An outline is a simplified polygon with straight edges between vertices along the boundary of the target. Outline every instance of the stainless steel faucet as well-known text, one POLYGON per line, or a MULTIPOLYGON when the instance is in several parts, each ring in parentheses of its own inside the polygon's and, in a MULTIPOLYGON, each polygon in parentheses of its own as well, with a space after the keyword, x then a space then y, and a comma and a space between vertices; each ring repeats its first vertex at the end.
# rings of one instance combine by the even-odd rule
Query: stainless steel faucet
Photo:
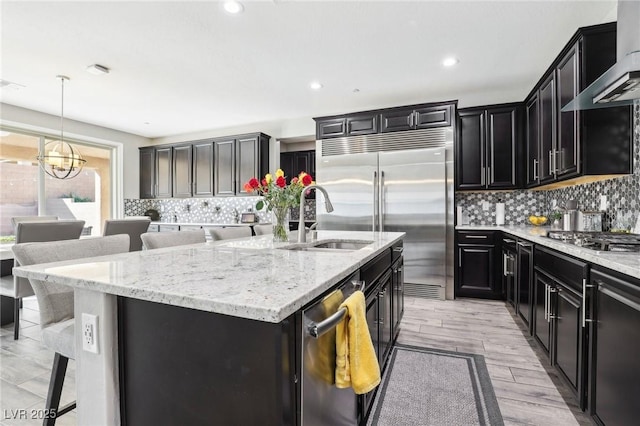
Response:
POLYGON ((306 235, 304 223, 304 214, 305 200, 306 194, 309 189, 314 189, 319 190, 323 194, 325 202, 325 208, 328 213, 332 212, 334 209, 328 195, 327 191, 322 187, 318 185, 313 184, 304 188, 301 194, 300 199, 299 221, 298 232, 298 243, 306 242, 306 235))

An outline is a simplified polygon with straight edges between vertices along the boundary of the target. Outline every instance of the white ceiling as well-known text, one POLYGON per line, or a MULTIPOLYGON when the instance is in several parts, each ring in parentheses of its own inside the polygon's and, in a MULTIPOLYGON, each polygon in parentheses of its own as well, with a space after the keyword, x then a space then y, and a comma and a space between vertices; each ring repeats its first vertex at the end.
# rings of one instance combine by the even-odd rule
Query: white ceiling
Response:
POLYGON ((522 100, 578 27, 615 20, 615 1, 489 2, 400 2, 396 1, 356 2, 244 1, 244 13, 232 17, 223 11, 219 2, 178 2, 156 1, 130 2, 13 2, 1 1, 1 78, 27 86, 21 90, 1 89, 2 102, 56 115, 60 114, 60 82, 54 76, 64 74, 72 78, 65 86, 65 117, 149 137, 158 137, 254 123, 334 114, 415 103, 459 99, 461 107, 522 100), (93 62, 112 68, 109 75, 95 76, 84 71, 93 62), (450 53, 460 57, 460 62, 454 69, 443 69, 441 60, 450 53), (315 93, 308 88, 311 80, 320 80, 325 88, 315 93))

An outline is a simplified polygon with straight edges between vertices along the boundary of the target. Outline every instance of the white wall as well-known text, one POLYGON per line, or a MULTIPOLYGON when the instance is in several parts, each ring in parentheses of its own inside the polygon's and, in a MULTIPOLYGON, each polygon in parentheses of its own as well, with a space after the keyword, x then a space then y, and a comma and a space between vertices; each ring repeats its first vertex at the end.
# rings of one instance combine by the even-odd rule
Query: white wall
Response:
MULTIPOLYGON (((109 145, 121 144, 123 148, 122 198, 139 198, 139 160, 138 147, 151 144, 150 139, 140 136, 108 128, 74 120, 65 120, 65 133, 69 138, 109 145)), ((53 115, 2 103, 0 107, 0 125, 11 129, 28 131, 48 135, 55 135, 60 133, 60 116, 53 115)))
POLYGON ((161 144, 172 143, 217 137, 248 133, 262 132, 277 140, 285 138, 289 138, 305 136, 309 136, 315 140, 315 123, 311 117, 249 124, 244 125, 214 129, 164 137, 156 138, 151 141, 152 145, 161 144))

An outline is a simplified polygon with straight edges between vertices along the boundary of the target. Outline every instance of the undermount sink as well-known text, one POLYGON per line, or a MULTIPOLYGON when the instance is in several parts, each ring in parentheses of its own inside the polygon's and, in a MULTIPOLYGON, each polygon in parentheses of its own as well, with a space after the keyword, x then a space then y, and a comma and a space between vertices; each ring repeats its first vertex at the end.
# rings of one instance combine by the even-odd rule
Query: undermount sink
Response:
POLYGON ((373 243, 373 241, 359 240, 342 240, 333 239, 329 240, 324 240, 307 243, 294 244, 280 248, 287 250, 302 251, 353 251, 361 249, 373 243))

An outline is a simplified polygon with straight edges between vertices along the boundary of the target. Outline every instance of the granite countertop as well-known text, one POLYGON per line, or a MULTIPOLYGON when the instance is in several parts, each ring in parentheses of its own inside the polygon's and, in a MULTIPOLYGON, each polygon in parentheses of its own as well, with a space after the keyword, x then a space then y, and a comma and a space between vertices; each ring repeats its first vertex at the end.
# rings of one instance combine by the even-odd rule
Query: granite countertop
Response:
POLYGON ((489 230, 502 231, 507 233, 530 241, 541 246, 545 246, 588 262, 608 268, 636 278, 640 278, 640 253, 619 253, 593 250, 546 238, 546 233, 551 229, 547 227, 517 226, 492 226, 480 225, 478 226, 468 225, 456 226, 455 230, 489 230))
POLYGON ((362 266, 377 254, 402 238, 404 233, 390 233, 318 231, 318 240, 335 238, 373 241, 370 245, 355 251, 315 252, 276 249, 292 243, 273 243, 271 235, 150 250, 15 268, 14 275, 37 279, 127 297, 274 323, 280 322, 362 266))

